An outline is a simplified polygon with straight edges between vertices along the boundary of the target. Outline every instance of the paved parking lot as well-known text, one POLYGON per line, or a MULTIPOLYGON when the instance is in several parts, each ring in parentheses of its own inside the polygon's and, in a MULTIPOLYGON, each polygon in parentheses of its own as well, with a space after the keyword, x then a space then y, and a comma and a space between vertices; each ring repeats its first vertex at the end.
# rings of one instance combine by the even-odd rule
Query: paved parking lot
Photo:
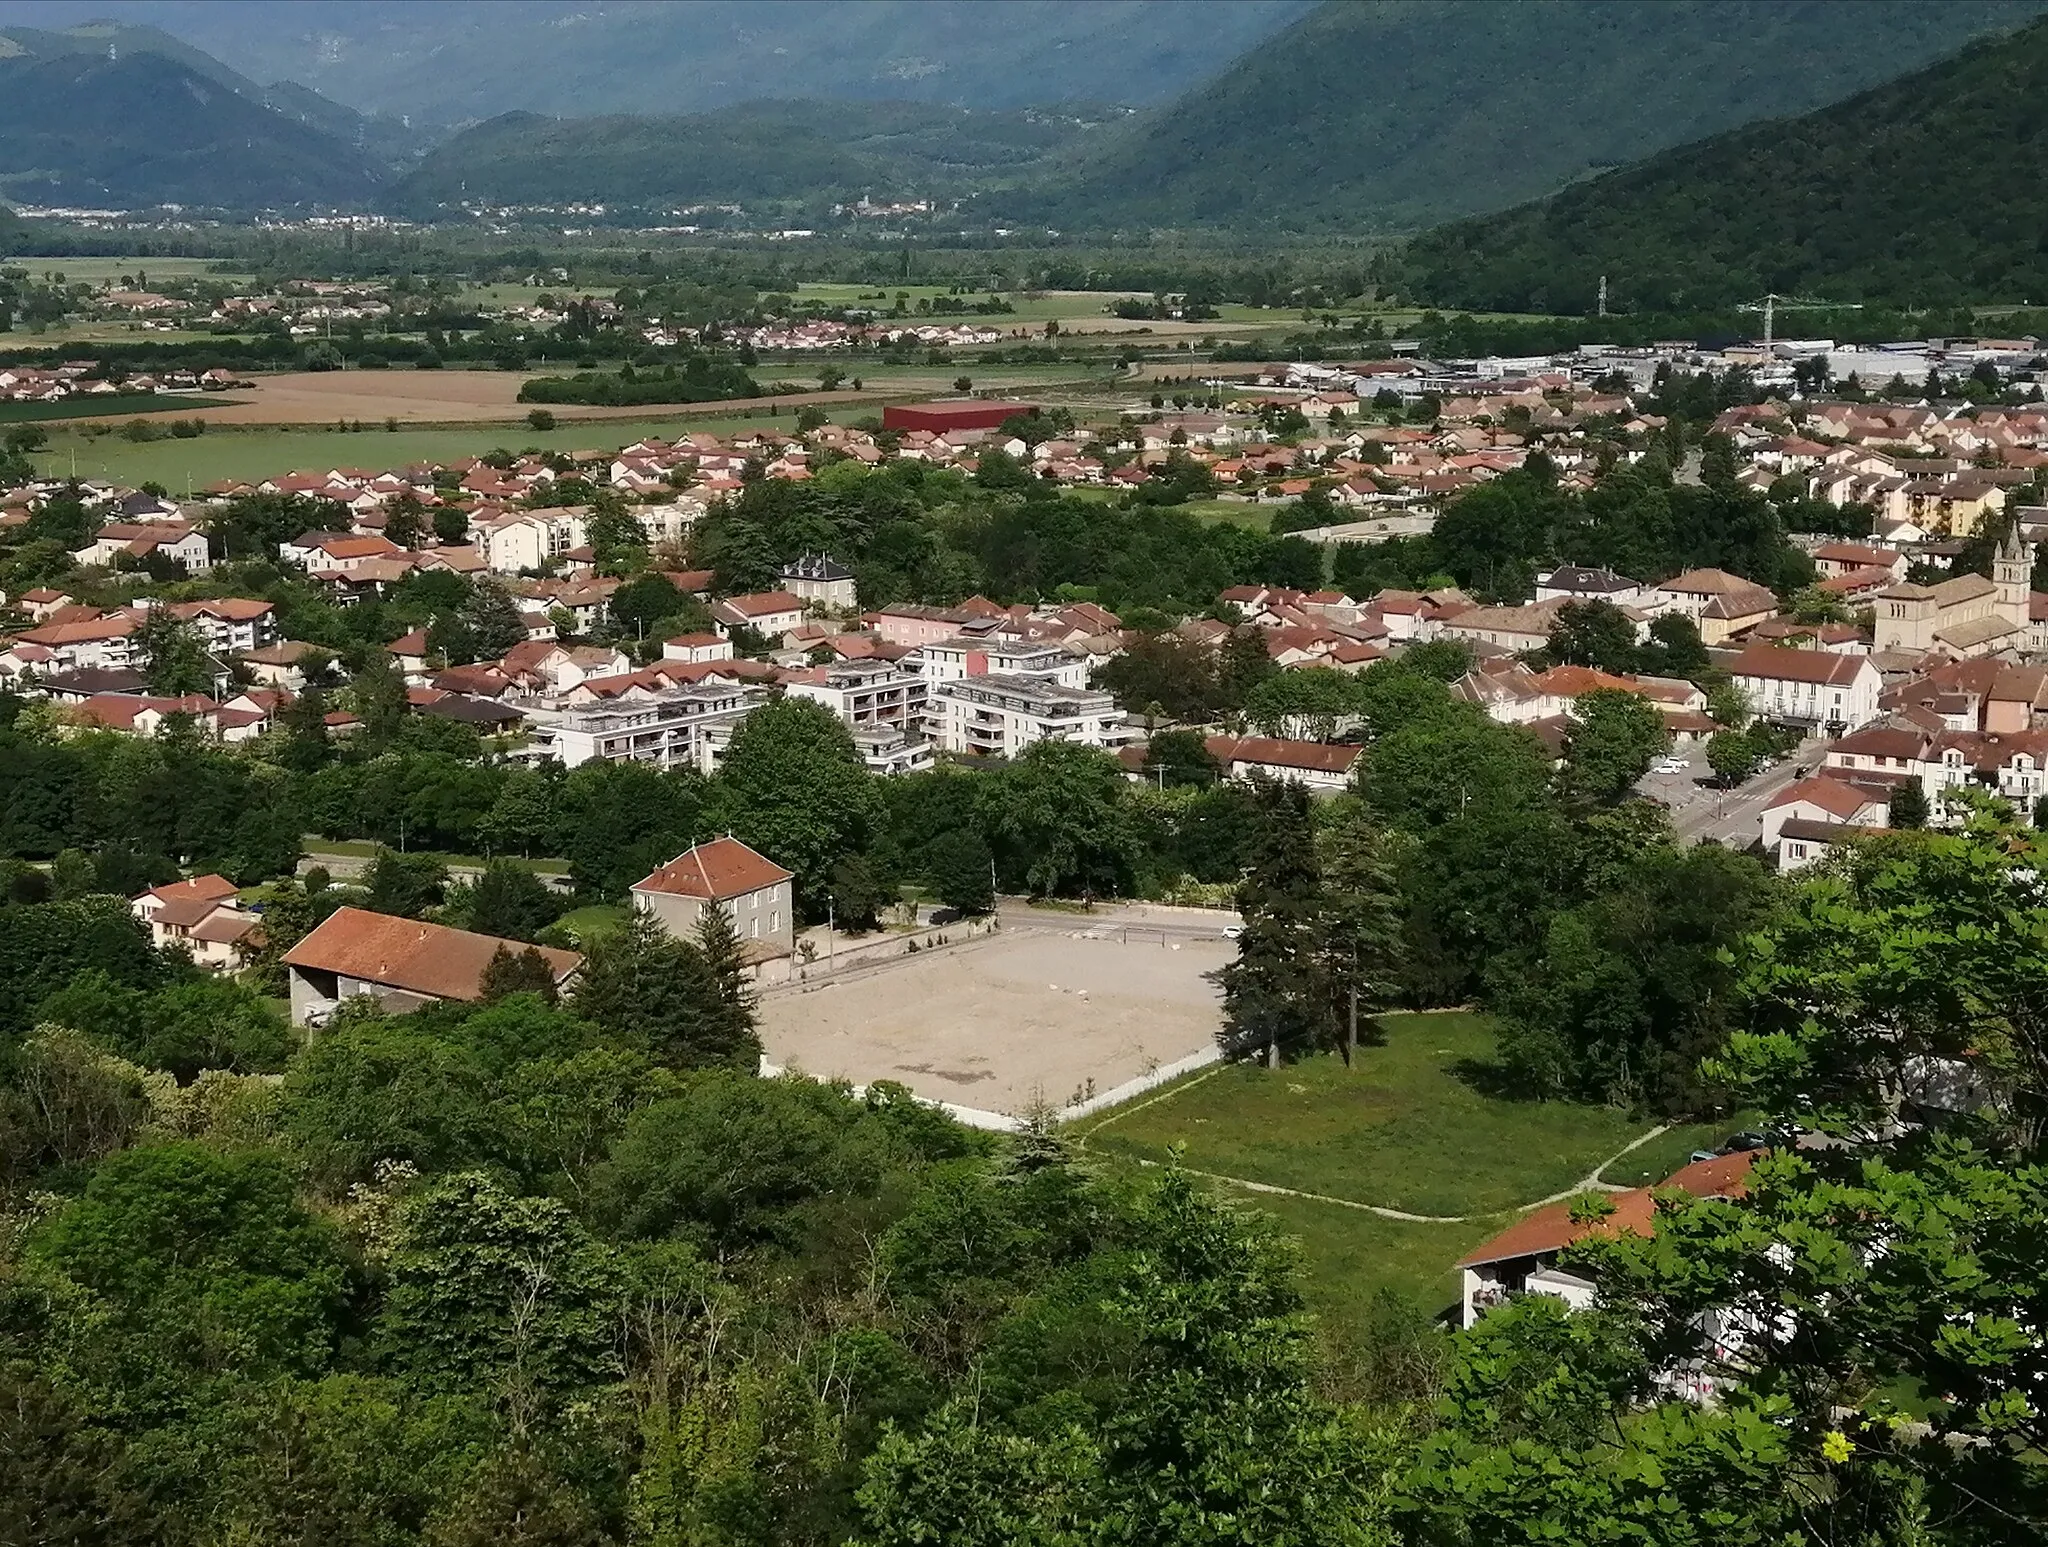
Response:
POLYGON ((1714 782, 1703 744, 1686 752, 1672 754, 1686 764, 1683 772, 1671 774, 1649 773, 1635 786, 1638 792, 1662 802, 1669 810, 1674 827, 1682 839, 1695 842, 1710 838, 1737 849, 1761 838, 1761 817, 1767 803, 1797 778, 1797 769, 1819 767, 1827 742, 1814 738, 1735 789, 1723 791, 1714 782))
POLYGON ((1132 928, 1128 940, 1109 922, 1072 916, 1068 928, 1011 928, 976 944, 893 959, 890 965, 847 981, 766 995, 761 1003, 760 1028, 769 1063, 859 1084, 885 1079, 901 1082, 920 1095, 992 1112, 1018 1114, 1039 1100, 1063 1105, 1078 1095, 1105 1091, 1211 1045, 1221 1022, 1219 993, 1203 975, 1235 956, 1235 945, 1216 936, 1179 938, 1132 928))

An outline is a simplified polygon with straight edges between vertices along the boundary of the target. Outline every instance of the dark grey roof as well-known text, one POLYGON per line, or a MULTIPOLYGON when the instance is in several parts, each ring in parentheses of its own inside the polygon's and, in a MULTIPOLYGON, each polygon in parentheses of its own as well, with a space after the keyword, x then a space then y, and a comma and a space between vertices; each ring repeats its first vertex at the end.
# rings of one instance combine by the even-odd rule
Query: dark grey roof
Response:
POLYGON ((781 568, 780 574, 783 579, 821 582, 834 582, 854 579, 852 572, 826 555, 805 555, 781 568))
POLYGON ((1551 589, 1564 589, 1580 592, 1615 592, 1636 589, 1638 583, 1614 572, 1599 568, 1564 565, 1539 579, 1539 584, 1551 589))
POLYGON ((125 668, 81 668, 71 671, 52 674, 41 679, 41 686, 53 697, 82 699, 105 693, 141 694, 147 690, 147 678, 141 671, 125 668))

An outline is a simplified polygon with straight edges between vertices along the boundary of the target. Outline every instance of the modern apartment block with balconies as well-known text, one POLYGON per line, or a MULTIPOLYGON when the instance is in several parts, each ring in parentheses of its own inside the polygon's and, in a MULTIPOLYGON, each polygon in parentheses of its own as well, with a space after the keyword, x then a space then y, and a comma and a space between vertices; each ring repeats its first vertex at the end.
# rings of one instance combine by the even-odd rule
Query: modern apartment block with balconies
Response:
POLYGON ((930 716, 933 737, 941 749, 952 753, 1005 758, 1017 756, 1035 742, 1051 738, 1114 750, 1136 734, 1108 692, 1064 686, 1045 678, 987 674, 945 681, 933 686, 930 716))
POLYGON ((558 761, 571 769, 593 759, 648 762, 663 769, 690 767, 709 774, 732 729, 768 696, 761 689, 705 685, 643 699, 559 711, 535 710, 530 713, 528 756, 558 761))
POLYGON ((788 681, 786 694, 819 702, 852 729, 882 726, 922 733, 930 688, 925 679, 890 662, 856 659, 817 669, 788 681))

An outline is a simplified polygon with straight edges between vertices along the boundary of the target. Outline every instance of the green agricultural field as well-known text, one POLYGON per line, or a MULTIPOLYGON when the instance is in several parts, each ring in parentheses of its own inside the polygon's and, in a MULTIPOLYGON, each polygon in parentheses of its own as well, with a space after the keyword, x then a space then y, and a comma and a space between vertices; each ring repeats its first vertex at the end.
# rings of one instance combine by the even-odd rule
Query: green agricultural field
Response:
POLYGON ((28 256, 7 257, 6 266, 24 268, 37 278, 50 273, 61 274, 66 282, 99 284, 104 281, 119 281, 123 275, 133 277, 139 268, 153 284, 175 278, 208 277, 224 279, 247 278, 244 274, 214 274, 213 267, 218 260, 206 258, 166 257, 28 256))
POLYGON ((0 424, 93 418, 113 421, 145 415, 199 411, 220 407, 233 400, 210 396, 170 394, 137 394, 120 397, 77 397, 55 402, 0 402, 0 424))
POLYGON ((228 346, 247 342, 245 337, 192 329, 146 329, 138 322, 106 319, 98 320, 71 319, 48 325, 18 327, 0 335, 0 351, 53 350, 107 343, 132 344, 180 344, 201 342, 228 346))
POLYGON ((1052 292, 1032 295, 1006 290, 954 294, 945 286, 928 285, 807 283, 797 287, 796 298, 836 307, 866 307, 887 314, 899 294, 907 295, 908 313, 900 320, 909 323, 950 323, 985 322, 999 327, 1100 315, 1121 295, 1135 293, 1052 292), (1000 294, 1014 309, 1005 313, 928 316, 915 313, 917 300, 957 300, 969 306, 988 299, 991 293, 1000 294), (873 299, 880 292, 885 299, 873 299))
MULTIPOLYGON (((608 450, 654 435, 669 439, 691 432, 725 433, 762 420, 739 416, 660 417, 651 409, 648 417, 565 421, 552 431, 537 432, 523 422, 471 424, 437 428, 403 427, 393 433, 368 424, 358 433, 270 426, 217 426, 195 439, 132 444, 113 434, 88 438, 74 429, 53 430, 49 447, 35 458, 40 470, 54 476, 68 476, 75 465, 78 476, 107 478, 130 486, 155 481, 176 495, 230 479, 253 481, 286 471, 350 467, 388 468, 533 447, 551 451, 608 450)), ((847 405, 832 412, 837 420, 861 418, 877 411, 866 405, 847 405)), ((772 420, 786 430, 793 427, 794 414, 787 412, 772 420)))
MULTIPOLYGON (((1177 1147, 1185 1166, 1214 1176, 1317 1196, 1291 1197, 1243 1189, 1239 1201, 1271 1213, 1302 1240, 1312 1294, 1321 1301, 1351 1303, 1381 1285, 1400 1289, 1434 1310, 1455 1292, 1449 1269, 1459 1256, 1527 1207, 1573 1188, 1606 1166, 1610 1179, 1635 1182, 1615 1156, 1654 1128, 1619 1111, 1561 1102, 1517 1100, 1496 1092, 1494 1028, 1483 1015, 1445 1013, 1387 1015, 1384 1044, 1363 1049, 1351 1070, 1334 1056, 1312 1058, 1274 1070, 1236 1063, 1189 1079, 1162 1096, 1139 1101, 1080 1130, 1083 1144, 1093 1153, 1156 1164, 1167 1161, 1177 1147), (1346 1205, 1371 1206, 1429 1218, 1402 1221, 1346 1205)), ((1665 1175, 1701 1143, 1702 1129, 1662 1135, 1645 1159, 1665 1175)))

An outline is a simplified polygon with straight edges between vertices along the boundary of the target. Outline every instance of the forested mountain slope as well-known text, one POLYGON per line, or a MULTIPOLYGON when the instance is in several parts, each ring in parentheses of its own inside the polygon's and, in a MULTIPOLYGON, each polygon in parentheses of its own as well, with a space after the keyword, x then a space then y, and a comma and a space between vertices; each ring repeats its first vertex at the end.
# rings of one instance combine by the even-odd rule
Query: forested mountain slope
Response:
POLYGON ((464 132, 435 150, 388 195, 393 209, 423 218, 465 200, 504 203, 594 201, 616 206, 647 206, 682 200, 770 201, 968 191, 1009 180, 1092 130, 1101 118, 1081 112, 985 111, 921 103, 760 101, 701 115, 551 119, 528 113, 507 114, 464 132))
POLYGON ((1592 309, 1601 273, 1609 276, 1611 308, 1678 312, 1722 306, 1774 290, 1912 306, 2048 298, 2048 179, 2048 20, 1828 108, 1796 119, 1763 123, 1672 150, 1521 208, 1442 227, 1414 240, 1393 275, 1397 291, 1449 307, 1579 312, 1592 309))
POLYGON ((45 58, 28 56, 0 59, 0 195, 23 203, 148 204, 164 202, 245 209, 302 203, 366 202, 377 182, 376 168, 350 145, 260 105, 162 54, 135 53, 108 60, 103 54, 67 53, 45 58))
POLYGON ((1612 4, 1581 0, 1383 0, 1369 4, 1334 0, 1254 50, 1220 76, 1141 118, 1031 206, 1062 225, 1400 229, 1505 206, 1548 193, 1585 174, 1757 119, 1811 110, 1936 59, 1987 30, 2021 25, 2042 10, 2037 0, 1931 5, 1909 0, 1865 0, 1852 7, 1816 0, 1667 0, 1658 4, 1612 4))

